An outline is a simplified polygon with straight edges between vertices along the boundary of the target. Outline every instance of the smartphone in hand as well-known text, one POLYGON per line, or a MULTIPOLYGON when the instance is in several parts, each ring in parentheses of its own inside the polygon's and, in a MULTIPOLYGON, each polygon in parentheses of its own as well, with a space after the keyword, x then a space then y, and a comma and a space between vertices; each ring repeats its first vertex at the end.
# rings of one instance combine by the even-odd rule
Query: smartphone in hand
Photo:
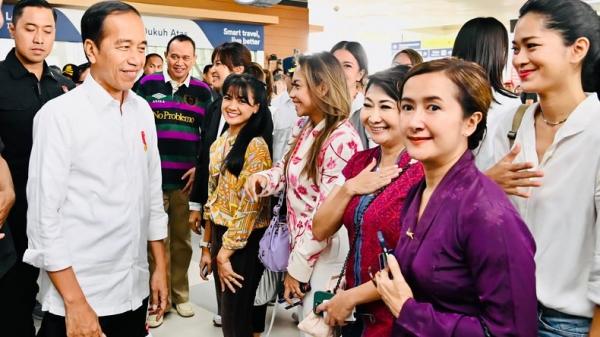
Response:
POLYGON ((202 278, 207 278, 208 276, 208 265, 205 265, 202 269, 200 274, 202 278))
MULTIPOLYGON (((387 255, 392 253, 393 251, 388 248, 385 239, 381 230, 377 230, 377 238, 381 247, 382 251, 378 256, 379 266, 380 270, 384 270, 388 267, 387 256, 387 255)), ((391 272, 390 274, 389 272, 390 278, 392 278, 391 272)))
POLYGON ((311 287, 310 283, 300 283, 300 290, 305 294, 311 291, 311 287))

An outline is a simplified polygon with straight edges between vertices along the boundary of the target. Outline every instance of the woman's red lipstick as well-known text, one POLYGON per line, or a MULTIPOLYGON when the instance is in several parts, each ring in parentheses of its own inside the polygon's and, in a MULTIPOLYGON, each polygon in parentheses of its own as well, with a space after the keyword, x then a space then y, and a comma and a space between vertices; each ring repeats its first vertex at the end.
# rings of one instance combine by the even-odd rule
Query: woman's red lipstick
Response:
POLYGON ((407 136, 407 137, 410 142, 415 144, 419 144, 425 141, 430 140, 433 138, 431 137, 417 137, 407 136))
POLYGON ((533 70, 521 70, 523 71, 519 71, 518 74, 521 79, 526 79, 532 72, 533 74, 533 70))

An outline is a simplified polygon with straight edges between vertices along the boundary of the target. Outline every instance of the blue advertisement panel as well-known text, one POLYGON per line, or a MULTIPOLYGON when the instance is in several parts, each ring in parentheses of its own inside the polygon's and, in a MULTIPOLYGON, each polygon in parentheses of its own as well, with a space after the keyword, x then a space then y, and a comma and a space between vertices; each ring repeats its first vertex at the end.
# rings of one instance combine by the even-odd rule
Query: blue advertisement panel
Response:
MULTIPOLYGON (((238 42, 243 44, 252 51, 264 51, 264 29, 262 25, 225 22, 218 22, 196 21, 186 19, 166 18, 143 15, 149 45, 161 45, 165 46, 169 39, 178 34, 184 34, 193 38, 198 48, 213 48, 225 42, 238 42)), ((75 9, 55 8, 57 14, 56 41, 65 42, 81 42, 81 37, 79 32, 80 20, 84 10, 75 9)), ((2 5, 2 13, 7 23, 12 22, 13 5, 2 5)), ((7 25, 0 29, 0 38, 9 39, 10 36, 7 25)))
POLYGON ((240 42, 252 51, 259 51, 264 50, 264 27, 260 25, 248 24, 240 24, 224 22, 195 21, 202 30, 212 45, 217 46, 226 42, 240 42))

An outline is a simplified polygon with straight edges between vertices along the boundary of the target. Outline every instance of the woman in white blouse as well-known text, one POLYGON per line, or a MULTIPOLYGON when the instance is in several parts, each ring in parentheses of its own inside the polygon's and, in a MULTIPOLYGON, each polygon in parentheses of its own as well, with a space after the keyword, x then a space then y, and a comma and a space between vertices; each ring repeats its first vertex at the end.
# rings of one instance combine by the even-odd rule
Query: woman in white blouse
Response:
POLYGON ((359 136, 347 119, 350 111, 350 98, 341 66, 331 53, 324 52, 299 58, 298 67, 293 76, 292 87, 290 95, 300 118, 293 131, 284 157, 272 169, 255 174, 249 178, 246 184, 246 191, 254 198, 270 196, 286 188, 287 212, 291 238, 291 251, 284 283, 285 287, 284 297, 289 301, 294 297, 303 299, 303 313, 304 317, 312 310, 313 290, 325 290, 330 277, 339 274, 349 248, 347 231, 343 227, 328 240, 318 241, 312 235, 312 219, 319 205, 325 200, 349 159, 362 148, 359 136), (305 292, 300 283, 309 283, 312 291, 305 292))
POLYGON ((506 134, 511 130, 514 113, 506 117, 495 134, 495 160, 503 159, 487 173, 511 194, 514 202, 536 240, 536 277, 539 306, 539 336, 589 336, 597 336, 600 331, 600 226, 598 214, 600 207, 600 103, 596 94, 585 94, 597 91, 599 76, 594 72, 600 56, 600 25, 598 17, 592 7, 580 0, 529 0, 520 10, 520 17, 515 29, 513 64, 519 73, 524 91, 539 94, 540 102, 529 107, 525 113, 515 139, 516 146, 509 155, 509 141, 506 134), (526 177, 534 172, 518 171, 517 165, 535 167, 544 173, 540 181, 531 181, 526 177), (539 186, 514 189, 519 185, 539 186))

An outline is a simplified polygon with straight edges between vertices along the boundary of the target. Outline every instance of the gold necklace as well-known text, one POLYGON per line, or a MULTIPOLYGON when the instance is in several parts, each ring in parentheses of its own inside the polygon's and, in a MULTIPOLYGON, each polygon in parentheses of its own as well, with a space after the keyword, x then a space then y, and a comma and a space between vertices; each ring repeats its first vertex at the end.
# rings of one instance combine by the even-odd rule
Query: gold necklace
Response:
POLYGON ((553 122, 546 119, 541 108, 539 108, 540 114, 541 117, 545 124, 549 125, 547 126, 553 126, 551 127, 557 126, 566 122, 569 116, 565 117, 564 119, 557 122, 553 122))

